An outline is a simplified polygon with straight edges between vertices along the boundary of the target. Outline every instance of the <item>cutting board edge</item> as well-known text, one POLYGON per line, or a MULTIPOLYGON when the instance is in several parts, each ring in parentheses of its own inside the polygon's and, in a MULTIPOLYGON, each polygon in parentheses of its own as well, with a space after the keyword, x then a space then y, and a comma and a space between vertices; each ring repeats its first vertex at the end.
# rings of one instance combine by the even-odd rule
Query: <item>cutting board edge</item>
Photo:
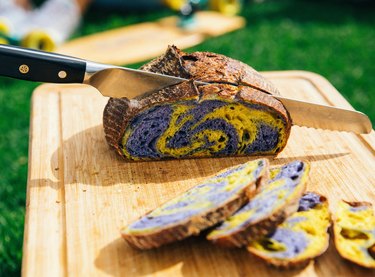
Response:
MULTIPOLYGON (((55 93, 59 94, 61 93, 65 93, 64 89, 65 85, 63 86, 61 85, 45 84, 40 86, 35 90, 33 95, 33 99, 39 100, 39 96, 40 97, 44 95, 50 91, 50 87, 55 89, 55 93), (61 87, 61 92, 60 90, 61 87)), ((298 71, 289 71, 295 73, 294 77, 296 78, 301 75, 305 76, 305 79, 310 80, 315 80, 314 77, 315 73, 314 72, 311 76, 310 72, 298 71), (307 74, 309 76, 306 76, 306 72, 307 74)), ((76 87, 78 88, 83 86, 81 85, 68 85, 72 88, 76 87)), ((280 72, 277 74, 274 75, 276 76, 281 76, 281 75, 286 72, 280 72)), ((35 266, 29 270, 36 269, 36 267, 35 266)), ((25 226, 25 232, 27 232, 26 225, 25 226)), ((25 257, 25 265, 27 261, 25 257)), ((315 74, 319 77, 321 75, 315 74)), ((372 134, 374 137, 374 132, 372 134)), ((30 151, 32 150, 30 147, 30 151)), ((321 78, 325 79, 324 77, 321 78)), ((29 182, 29 177, 28 180, 29 182)))

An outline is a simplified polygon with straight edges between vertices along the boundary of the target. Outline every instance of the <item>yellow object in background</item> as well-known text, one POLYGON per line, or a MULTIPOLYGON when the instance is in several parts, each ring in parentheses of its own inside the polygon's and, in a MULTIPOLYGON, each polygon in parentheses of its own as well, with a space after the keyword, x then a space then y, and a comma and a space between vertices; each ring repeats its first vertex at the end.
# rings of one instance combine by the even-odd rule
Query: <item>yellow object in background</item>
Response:
POLYGON ((6 23, 0 20, 0 33, 7 34, 9 33, 9 28, 7 24, 4 24, 6 23))
MULTIPOLYGON (((212 10, 217 11, 221 13, 226 15, 231 16, 235 15, 239 13, 242 7, 242 1, 240 0, 208 0, 210 1, 204 0, 206 1, 203 0, 199 1, 194 1, 203 6, 208 2, 209 9, 212 10)), ((188 3, 190 1, 186 0, 164 0, 165 5, 174 10, 178 11, 183 5, 188 3)))
POLYGON ((165 5, 166 5, 170 8, 177 11, 188 1, 185 0, 164 0, 165 5))
POLYGON ((9 43, 8 40, 2 37, 0 37, 0 44, 8 44, 9 43))
POLYGON ((9 30, 10 32, 8 24, 2 20, 0 20, 0 44, 9 44, 9 42, 7 38, 6 37, 8 34, 9 36, 9 30))
POLYGON ((231 16, 239 13, 241 9, 241 0, 211 0, 210 3, 210 8, 213 10, 215 10, 223 14, 231 16))
POLYGON ((26 25, 26 23, 19 27, 20 39, 19 44, 25 47, 43 50, 46 51, 54 51, 58 45, 60 45, 66 41, 76 29, 78 27, 81 17, 81 13, 77 3, 75 0, 47 0, 40 7, 32 11, 26 25))
POLYGON ((49 33, 45 31, 40 30, 36 30, 31 32, 24 37, 21 42, 21 45, 25 47, 43 50, 46 51, 53 51, 56 47, 57 46, 55 41, 49 33))

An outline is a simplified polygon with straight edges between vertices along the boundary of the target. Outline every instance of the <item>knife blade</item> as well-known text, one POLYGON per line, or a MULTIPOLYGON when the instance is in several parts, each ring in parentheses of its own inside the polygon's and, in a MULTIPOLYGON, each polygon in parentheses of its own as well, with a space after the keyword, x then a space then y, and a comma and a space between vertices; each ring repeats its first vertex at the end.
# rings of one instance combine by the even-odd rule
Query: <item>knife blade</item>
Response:
POLYGON ((368 116, 360 112, 336 107, 313 103, 272 95, 277 99, 281 101, 287 109, 291 116, 293 125, 295 125, 323 129, 341 131, 353 132, 357 134, 369 134, 372 130, 372 125, 368 116))
MULTIPOLYGON (((102 95, 116 98, 125 97, 129 99, 161 89, 188 80, 183 78, 155 73, 139 70, 87 61, 79 58, 14 46, 0 45, 0 58, 1 62, 0 71, 0 76, 5 76, 24 80, 55 83, 82 83, 90 85, 96 88, 102 95)), ((371 122, 365 114, 355 111, 311 103, 278 96, 273 96, 281 101, 290 113, 294 125, 333 130, 348 131, 356 133, 369 133, 372 129, 371 122)), ((199 85, 207 83, 196 81, 199 85)))

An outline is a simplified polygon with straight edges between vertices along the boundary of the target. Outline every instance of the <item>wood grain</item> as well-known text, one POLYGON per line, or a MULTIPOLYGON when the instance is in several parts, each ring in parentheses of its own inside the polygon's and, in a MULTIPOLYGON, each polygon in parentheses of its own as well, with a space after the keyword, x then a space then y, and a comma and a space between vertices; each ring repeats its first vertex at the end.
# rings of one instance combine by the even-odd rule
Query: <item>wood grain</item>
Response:
MULTIPOLYGON (((281 272, 266 266, 251 256, 243 249, 223 249, 212 245, 199 236, 154 250, 142 251, 131 249, 120 237, 120 228, 139 216, 194 185, 206 177, 226 167, 245 162, 255 157, 200 159, 131 163, 123 161, 110 151, 105 141, 101 121, 103 108, 107 100, 91 87, 80 85, 41 85, 33 94, 30 139, 29 170, 22 274, 26 276, 144 276, 271 276, 277 274, 281 276, 367 276, 370 272, 345 262, 339 257, 332 245, 326 253, 305 269, 281 272)), ((336 201, 342 198, 351 201, 375 201, 375 133, 364 135, 320 130, 294 126, 286 148, 279 156, 271 161, 272 165, 282 164, 297 158, 311 162, 311 173, 308 188, 327 196, 330 202, 330 208, 334 212, 336 201)), ((263 74, 274 82, 284 96, 348 108, 352 108, 326 79, 313 73, 297 71, 281 72, 268 72, 263 74)))
POLYGON ((111 30, 75 39, 66 43, 58 48, 57 52, 98 62, 118 65, 122 65, 144 61, 160 55, 164 53, 168 45, 174 44, 179 46, 182 49, 194 46, 202 42, 209 37, 219 36, 232 31, 242 28, 245 24, 245 18, 238 16, 226 16, 217 12, 211 11, 198 11, 195 16, 195 21, 193 25, 187 28, 183 28, 179 27, 179 20, 178 16, 167 17, 153 22, 145 22, 111 30))

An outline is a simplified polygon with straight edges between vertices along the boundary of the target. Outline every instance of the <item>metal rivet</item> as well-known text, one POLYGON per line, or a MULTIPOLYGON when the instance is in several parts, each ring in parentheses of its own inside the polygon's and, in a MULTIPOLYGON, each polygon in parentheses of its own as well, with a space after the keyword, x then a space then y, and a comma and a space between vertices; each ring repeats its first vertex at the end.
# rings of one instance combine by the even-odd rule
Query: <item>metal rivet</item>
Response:
POLYGON ((67 77, 67 75, 66 71, 59 71, 58 74, 59 78, 63 79, 67 77))
POLYGON ((19 72, 23 74, 25 74, 29 72, 29 67, 25 64, 23 64, 19 66, 19 72))

